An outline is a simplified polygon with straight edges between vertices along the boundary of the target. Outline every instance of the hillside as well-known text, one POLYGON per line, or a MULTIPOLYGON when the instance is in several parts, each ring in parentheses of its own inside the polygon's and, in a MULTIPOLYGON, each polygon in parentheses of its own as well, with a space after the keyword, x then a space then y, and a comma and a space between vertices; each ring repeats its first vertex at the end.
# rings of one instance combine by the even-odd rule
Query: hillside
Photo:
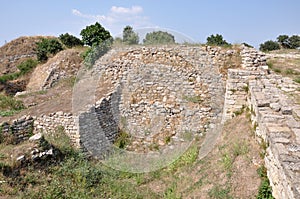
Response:
MULTIPOLYGON (((36 46, 36 42, 40 41, 41 39, 46 37, 44 36, 23 36, 25 37, 20 37, 7 43, 1 47, 0 48, 0 75, 10 73, 16 72, 18 70, 16 66, 22 62, 23 61, 29 58, 34 58, 36 57, 35 50, 36 46)), ((50 38, 51 37, 47 37, 45 38, 50 38)))

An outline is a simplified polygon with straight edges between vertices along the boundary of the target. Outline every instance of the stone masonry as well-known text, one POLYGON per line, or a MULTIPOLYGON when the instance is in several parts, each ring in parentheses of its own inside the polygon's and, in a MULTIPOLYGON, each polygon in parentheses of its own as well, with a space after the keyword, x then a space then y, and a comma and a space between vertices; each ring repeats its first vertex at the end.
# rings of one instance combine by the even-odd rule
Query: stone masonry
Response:
MULTIPOLYGON (((265 69, 268 67, 256 65, 260 62, 253 59, 246 60, 254 60, 252 66, 249 62, 241 69, 229 69, 226 89, 223 119, 225 121, 233 117, 243 109, 248 107, 251 113, 251 118, 256 137, 259 142, 265 142, 268 146, 266 152, 265 163, 268 173, 269 180, 273 190, 273 196, 276 198, 300 198, 300 177, 299 173, 300 169, 300 107, 293 97, 300 94, 298 85, 288 78, 283 78, 282 76, 276 75, 265 69)), ((261 53, 257 53, 258 57, 265 61, 261 53)), ((253 56, 253 50, 250 55, 253 56)))
MULTIPOLYGON (((160 147, 169 147, 173 143, 184 140, 181 133, 188 132, 194 135, 205 133, 216 124, 230 119, 239 114, 241 110, 248 107, 251 113, 251 118, 257 140, 267 143, 265 162, 273 192, 274 198, 300 198, 300 106, 294 95, 300 95, 299 86, 291 80, 274 74, 267 69, 265 55, 252 49, 244 47, 242 49, 226 50, 215 47, 163 46, 165 47, 141 47, 113 49, 96 62, 91 74, 98 74, 99 79, 95 95, 95 102, 77 114, 66 113, 60 112, 34 117, 34 132, 41 131, 52 131, 59 126, 63 126, 75 145, 83 147, 93 155, 99 157, 104 154, 108 147, 117 138, 120 128, 130 134, 133 138, 127 149, 132 151, 145 152, 152 150, 151 146, 156 143, 160 147), (241 56, 241 68, 236 68, 239 64, 232 62, 233 56, 241 56), (224 69, 228 69, 228 73, 224 73, 224 69)), ((16 122, 17 131, 32 126, 33 118, 28 117, 29 120, 16 122)), ((12 124, 3 124, 2 132, 11 129, 12 124)), ((27 135, 21 136, 27 139, 27 135)))

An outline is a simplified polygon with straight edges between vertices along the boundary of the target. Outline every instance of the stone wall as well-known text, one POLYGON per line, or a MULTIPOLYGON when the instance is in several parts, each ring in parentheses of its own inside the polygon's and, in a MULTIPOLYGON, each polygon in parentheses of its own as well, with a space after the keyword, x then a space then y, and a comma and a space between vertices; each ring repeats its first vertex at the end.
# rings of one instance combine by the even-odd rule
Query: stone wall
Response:
MULTIPOLYGON (((107 91, 96 91, 96 93, 104 93, 101 97, 106 97, 105 93, 109 92, 114 93, 118 90, 118 103, 114 103, 114 106, 105 106, 105 108, 115 109, 113 115, 109 114, 104 114, 100 117, 95 107, 89 110, 90 115, 96 115, 100 118, 111 118, 105 122, 115 120, 115 125, 127 133, 131 134, 131 142, 125 149, 140 152, 148 152, 154 144, 163 147, 169 144, 169 142, 175 143, 183 140, 183 134, 187 132, 193 135, 205 133, 213 119, 220 118, 220 114, 222 110, 225 88, 225 77, 219 72, 226 62, 227 55, 231 55, 238 53, 234 50, 222 50, 221 48, 203 47, 171 46, 173 47, 140 47, 112 50, 98 61, 94 69, 96 74, 101 74, 99 78, 101 82, 99 87, 104 87, 102 85, 111 85, 111 90, 107 91)), ((90 117, 86 117, 97 124, 101 123, 101 119, 95 120, 96 116, 90 117)), ((84 133, 80 132, 81 137, 89 134, 88 138, 95 135, 91 132, 87 133, 83 130, 84 133)), ((92 146, 88 139, 82 139, 83 145, 92 146)), ((103 130, 102 124, 99 130, 103 130)), ((107 109, 102 112, 107 113, 107 109)))
POLYGON ((8 141, 12 143, 17 144, 24 141, 29 139, 29 138, 33 133, 33 129, 34 131, 33 125, 34 119, 30 116, 24 116, 19 119, 15 120, 13 120, 10 124, 6 122, 5 122, 0 125, 1 131, 0 133, 2 134, 1 136, 3 140, 9 139, 8 141))
MULTIPOLYGON (((233 117, 243 109, 248 107, 251 113, 251 118, 256 137, 259 142, 265 142, 268 146, 266 152, 265 163, 268 173, 269 180, 273 190, 273 194, 275 198, 300 198, 300 185, 299 181, 300 177, 299 173, 300 169, 300 107, 294 96, 300 96, 299 86, 288 78, 283 78, 282 76, 276 75, 266 69, 266 66, 259 66, 257 61, 253 61, 253 64, 249 63, 240 70, 229 69, 226 89, 223 122, 233 117)), ((257 59, 264 58, 260 53, 256 53, 257 59)), ((251 49, 251 56, 255 54, 251 49)), ((252 57, 251 60, 257 60, 252 57)))
POLYGON ((44 132, 45 133, 49 133, 55 131, 59 127, 63 127, 66 133, 70 138, 73 144, 78 147, 80 146, 80 138, 78 132, 78 117, 74 116, 70 113, 63 113, 61 110, 60 112, 52 113, 48 115, 43 115, 36 117, 35 116, 34 125, 34 133, 44 132))

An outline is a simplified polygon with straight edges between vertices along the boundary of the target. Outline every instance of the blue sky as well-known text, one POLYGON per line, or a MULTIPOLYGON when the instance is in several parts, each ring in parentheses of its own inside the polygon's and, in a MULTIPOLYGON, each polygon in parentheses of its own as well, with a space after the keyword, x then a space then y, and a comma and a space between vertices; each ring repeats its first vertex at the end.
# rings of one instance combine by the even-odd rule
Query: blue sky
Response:
POLYGON ((278 35, 283 34, 300 34, 300 0, 249 0, 245 1, 239 0, 135 0, 77 0, 73 1, 61 0, 50 0, 46 1, 36 0, 12 0, 1 2, 0 11, 1 24, 0 39, 0 45, 20 36, 29 35, 57 35, 68 32, 77 36, 83 28, 98 21, 115 36, 120 33, 126 25, 130 25, 137 29, 148 27, 155 27, 171 29, 185 34, 192 38, 197 42, 205 43, 208 36, 212 34, 222 34, 225 39, 231 43, 238 43, 245 42, 257 47, 260 43, 271 39, 275 40, 278 35))

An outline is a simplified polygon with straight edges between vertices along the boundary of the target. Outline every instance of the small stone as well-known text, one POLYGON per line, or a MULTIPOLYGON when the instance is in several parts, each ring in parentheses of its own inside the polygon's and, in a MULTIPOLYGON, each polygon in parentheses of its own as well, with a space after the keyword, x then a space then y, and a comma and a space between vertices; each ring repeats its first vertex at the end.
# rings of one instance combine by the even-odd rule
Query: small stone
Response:
POLYGON ((274 111, 279 112, 281 108, 280 104, 276 103, 271 103, 270 105, 270 109, 271 107, 274 111))
POLYGON ((23 155, 19 156, 16 160, 16 161, 20 161, 21 162, 25 160, 25 155, 23 155))
POLYGON ((29 141, 36 141, 41 139, 42 138, 42 134, 40 133, 38 133, 34 135, 29 138, 29 141))
POLYGON ((292 108, 287 106, 283 106, 281 109, 282 114, 285 115, 292 115, 292 108))

